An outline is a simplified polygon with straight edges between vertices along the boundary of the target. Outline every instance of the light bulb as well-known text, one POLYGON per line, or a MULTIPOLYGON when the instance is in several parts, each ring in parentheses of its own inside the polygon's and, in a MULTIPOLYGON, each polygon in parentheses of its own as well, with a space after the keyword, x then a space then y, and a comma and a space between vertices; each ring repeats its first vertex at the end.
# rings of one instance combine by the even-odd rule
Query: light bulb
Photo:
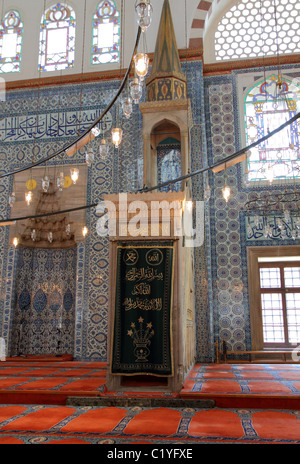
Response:
POLYGON ((122 139, 123 132, 122 129, 118 128, 113 128, 111 132, 112 136, 112 142, 115 146, 117 149, 121 143, 122 139))
POLYGON ((32 191, 27 191, 25 194, 25 200, 28 206, 30 205, 33 197, 33 195, 32 191))
POLYGON ((122 106, 123 112, 127 119, 130 117, 133 109, 132 106, 132 98, 129 96, 123 101, 122 106))
POLYGON ((142 86, 138 78, 134 78, 132 82, 130 84, 130 93, 133 100, 136 104, 138 103, 142 96, 142 86))
POLYGON ((135 69, 136 73, 142 81, 144 79, 148 71, 149 63, 149 59, 147 54, 143 53, 139 53, 135 55, 134 59, 135 65, 135 69))
POLYGON ((50 231, 48 234, 48 240, 51 244, 53 240, 53 233, 50 231))
POLYGON ((105 159, 109 152, 109 145, 103 137, 99 146, 99 153, 101 158, 104 159, 105 159))
POLYGON ((13 244, 16 248, 18 245, 19 241, 17 237, 14 237, 13 240, 13 244))
POLYGON ((79 177, 79 170, 76 168, 71 168, 70 170, 71 178, 73 182, 73 184, 77 184, 76 183, 79 177))
POLYGON ((231 191, 229 187, 227 186, 226 186, 222 189, 222 193, 224 198, 227 203, 231 194, 231 191))
POLYGON ((93 163, 94 159, 94 153, 92 148, 89 148, 86 153, 86 164, 90 166, 93 163))
POLYGON ((85 225, 82 230, 82 235, 85 237, 86 236, 88 232, 88 229, 85 225))

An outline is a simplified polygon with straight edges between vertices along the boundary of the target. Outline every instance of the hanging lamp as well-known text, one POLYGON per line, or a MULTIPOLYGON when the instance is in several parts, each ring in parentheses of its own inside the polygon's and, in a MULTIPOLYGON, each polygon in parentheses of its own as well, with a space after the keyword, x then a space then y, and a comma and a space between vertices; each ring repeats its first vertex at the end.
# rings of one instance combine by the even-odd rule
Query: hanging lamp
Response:
POLYGON ((117 128, 112 129, 111 133, 112 137, 112 142, 117 149, 120 145, 122 141, 123 131, 121 128, 117 127, 117 128))
POLYGON ((130 84, 130 92, 133 102, 137 104, 140 100, 142 96, 142 85, 140 81, 136 76, 130 84))
POLYGON ((143 81, 148 72, 149 66, 149 58, 147 54, 143 52, 139 53, 138 53, 134 56, 135 70, 135 71, 140 80, 143 81))
POLYGON ((65 180, 64 173, 65 172, 61 171, 58 176, 57 179, 57 186, 60 192, 63 188, 65 184, 65 180))
POLYGON ((93 148, 89 147, 91 148, 88 148, 85 155, 86 163, 89 166, 91 166, 94 160, 94 152, 93 148))
POLYGON ((109 153, 110 146, 109 145, 105 138, 103 138, 99 146, 99 153, 101 158, 104 159, 106 158, 109 153))
POLYGON ((143 32, 150 26, 152 19, 153 8, 149 0, 136 0, 135 6, 135 10, 137 14, 137 21, 143 32))
POLYGON ((127 119, 129 119, 132 113, 133 109, 132 103, 132 99, 128 93, 124 101, 123 99, 122 105, 123 113, 127 119))
POLYGON ((70 174, 72 181, 74 185, 76 184, 79 178, 79 169, 74 167, 70 169, 70 174))

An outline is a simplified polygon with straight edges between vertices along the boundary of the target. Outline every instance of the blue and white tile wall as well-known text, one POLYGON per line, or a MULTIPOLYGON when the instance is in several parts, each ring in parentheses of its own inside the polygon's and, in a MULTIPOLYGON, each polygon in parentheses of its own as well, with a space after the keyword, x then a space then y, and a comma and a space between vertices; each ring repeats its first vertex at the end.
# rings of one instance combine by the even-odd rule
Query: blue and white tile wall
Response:
MULTIPOLYGON (((6 101, 1 103, 0 140, 0 174, 15 170, 48 156, 72 142, 80 130, 86 129, 103 111, 115 95, 119 85, 118 81, 54 87, 7 92, 6 101), (79 124, 78 119, 80 115, 83 122, 79 124)), ((76 288, 74 296, 76 307, 74 334, 74 357, 80 359, 95 359, 106 360, 107 318, 108 304, 108 239, 99 237, 96 233, 96 222, 98 218, 94 209, 87 209, 86 220, 90 233, 84 241, 77 244, 74 284, 76 288)), ((121 113, 119 105, 112 107, 105 119, 105 124, 101 126, 101 135, 90 143, 96 154, 96 162, 88 169, 87 196, 87 204, 100 202, 104 194, 122 191, 135 191, 141 184, 141 163, 143 158, 142 137, 142 117, 136 105, 129 121, 122 119, 124 134, 122 148, 113 149, 105 161, 97 157, 99 140, 110 134, 110 130, 117 120, 116 112, 121 113)), ((8 228, 0 228, 0 257, 2 270, 0 312, 1 332, 5 337, 11 353, 16 349, 10 342, 15 330, 13 319, 16 314, 18 299, 18 286, 15 290, 15 284, 20 285, 23 277, 21 266, 16 267, 18 253, 9 244, 8 228), (12 276, 10 269, 13 265, 12 276)), ((13 176, 0 178, 0 213, 2 220, 11 216, 7 192, 13 190, 13 176)), ((85 162, 85 149, 71 157, 59 156, 57 160, 48 161, 49 165, 56 163, 65 165, 85 162)), ((123 116, 117 116, 120 121, 123 116)))
MULTIPOLYGON (((224 173, 195 176, 192 181, 193 200, 202 200, 204 183, 208 178, 212 192, 211 200, 205 206, 205 223, 206 239, 203 246, 195 249, 195 288, 197 339, 197 361, 208 362, 214 360, 214 343, 224 338, 233 349, 250 347, 250 321, 248 301, 246 247, 256 243, 247 241, 244 218, 239 210, 251 193, 241 182, 240 165, 226 170, 226 179, 232 190, 231 198, 226 205, 221 192, 224 182, 224 173)), ((0 109, 0 173, 30 164, 34 154, 35 160, 53 153, 73 140, 78 130, 78 115, 83 114, 87 125, 108 105, 118 89, 119 81, 76 85, 69 85, 9 92, 0 109), (36 121, 37 107, 40 115, 37 126, 36 121)), ((202 61, 196 61, 183 64, 182 69, 188 80, 188 95, 191 101, 192 121, 190 133, 192 170, 207 166, 237 151, 240 147, 236 78, 235 73, 203 78, 202 61)), ((90 234, 76 246, 76 273, 74 339, 74 357, 81 360, 88 359, 106 360, 109 255, 107 238, 100 238, 96 232, 97 215, 94 209, 87 209, 86 219, 90 234)), ((123 119, 124 138, 120 150, 114 149, 106 160, 97 159, 88 170, 87 204, 99 202, 106 193, 133 191, 142 186, 141 169, 143 161, 142 116, 135 105, 130 120, 123 119)), ((8 229, 0 228, 0 266, 2 271, 0 309, 0 331, 9 342, 16 302, 17 273, 15 251, 8 243, 8 229)), ((10 216, 7 191, 12 189, 12 177, 0 178, 0 217, 4 219, 10 216)), ((84 148, 71 158, 60 157, 59 164, 84 163, 84 148)), ((112 107, 107 122, 107 128, 116 121, 116 108, 112 107)), ((91 143, 96 154, 102 134, 91 143)), ((259 244, 266 244, 263 239, 259 244)))
POLYGON ((12 355, 43 354, 56 354, 73 353, 74 339, 74 328, 76 277, 76 248, 60 250, 40 249, 18 247, 16 254, 15 293, 12 321, 10 346, 12 355))
MULTIPOLYGON (((300 244, 300 240, 292 240, 289 236, 284 239, 279 237, 275 240, 261 238, 256 240, 252 237, 247 236, 245 214, 242 209, 246 202, 252 198, 254 193, 261 191, 262 187, 251 187, 244 185, 242 166, 238 164, 210 177, 210 184, 213 194, 209 205, 210 217, 210 233, 207 237, 211 247, 211 262, 208 267, 211 271, 211 277, 210 288, 212 292, 210 300, 210 309, 213 319, 213 328, 214 342, 225 340, 229 350, 251 350, 251 337, 247 263, 247 247, 251 246, 288 245, 300 244), (231 195, 227 204, 223 198, 222 192, 225 182, 231 189, 231 195)), ((239 113, 237 97, 237 76, 243 79, 251 70, 244 70, 225 75, 208 77, 204 78, 205 98, 206 132, 207 138, 208 162, 210 166, 244 147, 239 127, 244 115, 239 113)), ((256 70, 261 74, 263 70, 256 70)), ((249 83, 249 79, 244 80, 249 83)))

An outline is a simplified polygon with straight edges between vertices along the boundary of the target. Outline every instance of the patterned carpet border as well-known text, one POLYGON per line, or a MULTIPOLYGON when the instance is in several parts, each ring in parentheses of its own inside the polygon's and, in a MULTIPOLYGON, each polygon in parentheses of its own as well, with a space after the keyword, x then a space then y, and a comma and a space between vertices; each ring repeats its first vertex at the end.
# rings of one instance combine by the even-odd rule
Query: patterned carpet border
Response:
POLYGON ((189 408, 182 409, 172 408, 143 408, 139 407, 129 408, 73 407, 9 405, 0 405, 0 444, 13 443, 48 444, 73 440, 85 443, 112 444, 197 444, 203 443, 300 444, 300 411, 221 409, 200 410, 189 408))

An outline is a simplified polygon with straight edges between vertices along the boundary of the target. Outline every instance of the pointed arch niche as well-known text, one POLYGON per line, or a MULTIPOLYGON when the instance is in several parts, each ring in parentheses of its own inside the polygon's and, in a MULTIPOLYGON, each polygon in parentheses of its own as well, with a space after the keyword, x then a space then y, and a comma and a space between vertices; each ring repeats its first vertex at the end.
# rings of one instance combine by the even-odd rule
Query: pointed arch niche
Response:
MULTIPOLYGON (((160 103, 156 102, 150 102, 139 104, 143 117, 144 168, 144 175, 143 184, 148 187, 152 187, 173 178, 187 174, 190 163, 188 130, 189 114, 189 100, 173 101, 160 103)), ((174 190, 184 190, 185 182, 182 182, 180 187, 178 184, 172 184, 170 188, 174 190)))

